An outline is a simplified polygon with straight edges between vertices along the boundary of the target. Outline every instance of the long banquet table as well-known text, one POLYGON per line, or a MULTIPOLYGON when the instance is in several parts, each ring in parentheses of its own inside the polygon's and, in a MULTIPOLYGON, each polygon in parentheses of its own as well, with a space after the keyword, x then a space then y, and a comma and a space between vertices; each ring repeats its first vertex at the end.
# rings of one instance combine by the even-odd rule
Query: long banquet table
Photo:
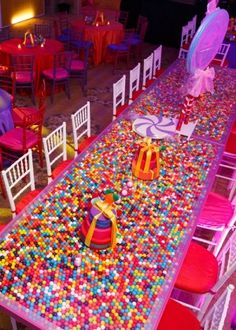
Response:
POLYGON ((211 187, 232 123, 235 118, 235 70, 216 68, 215 93, 205 95, 196 100, 191 119, 198 119, 197 126, 190 140, 174 134, 171 138, 153 141, 157 145, 166 147, 161 153, 162 162, 160 178, 146 183, 131 176, 131 162, 137 148, 136 144, 140 139, 132 129, 132 121, 138 114, 162 114, 166 116, 176 116, 182 105, 181 87, 186 78, 184 63, 178 59, 152 86, 131 105, 123 115, 111 124, 85 152, 81 154, 65 172, 48 186, 31 206, 13 220, 0 237, 0 306, 14 316, 39 329, 155 329, 169 297, 195 227, 196 222, 208 191, 211 187), (109 250, 98 251, 87 248, 80 240, 80 227, 82 220, 87 214, 91 198, 108 188, 113 188, 120 193, 125 182, 130 179, 134 180, 135 189, 133 193, 122 198, 117 210, 119 232, 120 236, 118 244, 113 251, 109 250), (75 258, 81 256, 81 266, 75 266, 75 258))

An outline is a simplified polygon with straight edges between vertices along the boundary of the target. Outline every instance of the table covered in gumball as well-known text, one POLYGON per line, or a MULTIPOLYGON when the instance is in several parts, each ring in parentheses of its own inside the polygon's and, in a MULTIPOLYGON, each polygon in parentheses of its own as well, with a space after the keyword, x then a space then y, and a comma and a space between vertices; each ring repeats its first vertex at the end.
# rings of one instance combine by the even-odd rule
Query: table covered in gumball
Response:
MULTIPOLYGON (((69 168, 46 188, 30 207, 13 220, 0 236, 0 305, 11 314, 40 329, 155 329, 167 302, 194 230, 199 215, 208 191, 211 187, 236 111, 234 105, 236 97, 235 83, 236 73, 232 70, 216 67, 215 94, 207 93, 196 99, 189 120, 198 120, 195 129, 190 138, 166 129, 167 133, 165 137, 152 139, 151 143, 154 151, 158 148, 160 165, 158 176, 154 179, 143 180, 132 174, 132 163, 141 145, 145 144, 143 138, 132 129, 134 121, 141 115, 157 115, 159 125, 152 133, 161 128, 163 116, 173 119, 178 117, 182 104, 181 88, 186 78, 184 62, 178 60, 115 121, 104 131, 90 147, 77 157, 69 168), (105 202, 110 203, 111 190, 120 196, 116 203, 110 205, 114 210, 117 225, 116 242, 112 249, 101 249, 85 243, 81 236, 81 226, 85 219, 91 220, 91 205, 97 198, 103 200, 106 192, 105 202)), ((101 218, 98 218, 98 224, 102 225, 101 218)))
POLYGON ((64 49, 63 43, 56 40, 51 39, 47 39, 41 44, 36 44, 33 46, 28 47, 23 44, 24 39, 16 38, 4 41, 0 43, 0 56, 1 64, 8 66, 10 65, 10 55, 31 55, 35 56, 35 69, 36 89, 40 89, 40 77, 42 70, 46 69, 51 67, 53 62, 53 55, 58 52, 64 49))

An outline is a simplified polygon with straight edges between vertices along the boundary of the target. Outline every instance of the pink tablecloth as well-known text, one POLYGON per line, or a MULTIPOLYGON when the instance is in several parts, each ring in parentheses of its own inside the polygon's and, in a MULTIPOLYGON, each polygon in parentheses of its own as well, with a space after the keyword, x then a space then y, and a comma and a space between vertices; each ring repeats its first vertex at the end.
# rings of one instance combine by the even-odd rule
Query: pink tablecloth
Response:
POLYGON ((34 55, 35 57, 35 61, 36 83, 36 91, 39 87, 40 77, 42 70, 46 69, 52 66, 53 59, 53 55, 57 52, 63 50, 63 44, 57 40, 47 39, 44 47, 37 46, 30 48, 24 47, 22 44, 22 39, 12 39, 5 41, 0 44, 0 63, 9 66, 10 64, 10 55, 34 55), (18 45, 21 45, 21 48, 18 48, 18 45))
POLYGON ((106 56, 106 51, 107 45, 113 43, 117 43, 121 42, 124 36, 124 29, 122 24, 117 22, 112 21, 109 25, 101 26, 86 25, 83 20, 75 20, 72 24, 72 29, 79 31, 83 31, 84 40, 93 42, 94 52, 93 58, 94 60, 94 64, 97 65, 105 60, 106 56))

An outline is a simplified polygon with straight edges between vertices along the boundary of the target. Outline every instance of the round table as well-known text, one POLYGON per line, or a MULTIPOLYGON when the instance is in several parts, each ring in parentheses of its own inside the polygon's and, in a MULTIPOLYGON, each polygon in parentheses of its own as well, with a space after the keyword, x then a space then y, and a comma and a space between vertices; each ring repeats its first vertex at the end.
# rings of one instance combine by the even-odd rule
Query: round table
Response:
POLYGON ((39 45, 33 46, 35 47, 28 48, 22 45, 23 39, 13 38, 15 39, 10 39, 5 41, 0 44, 0 63, 9 67, 10 63, 10 55, 33 55, 35 58, 35 66, 36 92, 39 88, 40 84, 40 77, 42 70, 46 69, 51 67, 53 63, 53 55, 59 51, 62 51, 64 48, 63 43, 52 39, 47 39, 43 48, 39 45), (21 48, 18 46, 21 45, 21 48))
POLYGON ((71 23, 72 29, 78 32, 82 31, 84 40, 93 42, 94 52, 93 57, 95 66, 97 65, 105 60, 106 56, 106 49, 109 44, 114 43, 118 43, 122 41, 124 36, 124 28, 122 24, 118 22, 111 21, 109 25, 99 26, 90 25, 86 24, 83 20, 75 20, 71 23))

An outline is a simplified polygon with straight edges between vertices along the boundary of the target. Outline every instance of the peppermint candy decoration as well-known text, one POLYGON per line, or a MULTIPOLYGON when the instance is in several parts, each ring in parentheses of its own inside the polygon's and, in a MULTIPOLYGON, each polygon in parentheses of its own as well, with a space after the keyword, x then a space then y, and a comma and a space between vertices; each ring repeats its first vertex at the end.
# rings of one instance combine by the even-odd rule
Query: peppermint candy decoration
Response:
POLYGON ((133 123, 133 130, 138 134, 143 137, 149 137, 153 139, 162 139, 169 135, 172 135, 175 131, 175 124, 172 118, 170 118, 159 116, 160 117, 153 115, 145 115, 147 116, 142 116, 136 119, 133 123))

